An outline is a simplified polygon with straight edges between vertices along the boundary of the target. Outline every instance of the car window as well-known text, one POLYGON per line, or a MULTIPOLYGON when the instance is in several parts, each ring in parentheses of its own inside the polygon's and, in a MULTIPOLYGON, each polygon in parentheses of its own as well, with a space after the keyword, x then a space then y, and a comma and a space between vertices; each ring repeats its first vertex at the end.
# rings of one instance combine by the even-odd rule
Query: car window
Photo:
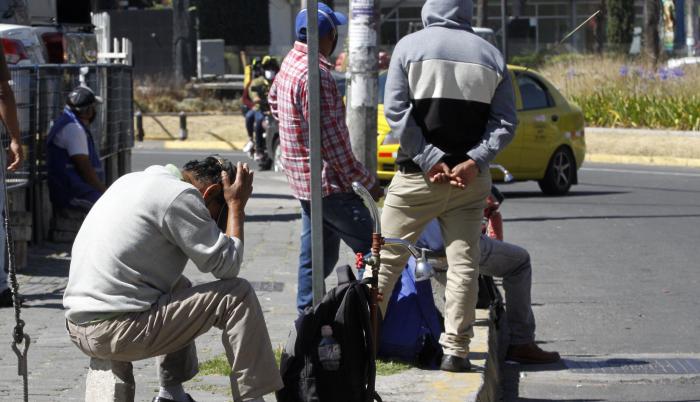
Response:
POLYGON ((545 86, 532 76, 525 74, 517 74, 517 82, 521 95, 523 110, 529 110, 549 108, 554 106, 553 102, 545 86))

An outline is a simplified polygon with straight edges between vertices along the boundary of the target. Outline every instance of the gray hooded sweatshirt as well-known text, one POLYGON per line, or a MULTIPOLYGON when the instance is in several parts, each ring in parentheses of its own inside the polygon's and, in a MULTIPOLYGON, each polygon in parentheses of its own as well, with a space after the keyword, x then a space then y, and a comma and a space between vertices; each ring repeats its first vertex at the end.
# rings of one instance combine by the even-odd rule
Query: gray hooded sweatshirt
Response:
POLYGON ((488 171, 489 162, 512 140, 517 123, 514 96, 510 77, 502 55, 496 48, 475 34, 471 27, 473 4, 471 0, 427 0, 422 10, 422 18, 425 29, 406 36, 395 47, 388 74, 384 99, 385 115, 392 130, 400 138, 400 147, 397 158, 397 165, 426 171, 439 162, 444 161, 451 167, 470 158, 476 162, 482 172, 488 171))

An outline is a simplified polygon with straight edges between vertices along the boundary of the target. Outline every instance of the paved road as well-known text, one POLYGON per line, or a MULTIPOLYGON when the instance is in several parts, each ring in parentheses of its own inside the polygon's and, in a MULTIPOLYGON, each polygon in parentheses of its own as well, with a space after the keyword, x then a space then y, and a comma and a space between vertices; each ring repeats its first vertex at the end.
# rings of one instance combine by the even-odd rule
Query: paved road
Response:
POLYGON ((657 401, 700 400, 700 315, 697 308, 698 286, 700 282, 698 243, 700 236, 700 170, 667 169, 636 166, 586 164, 580 173, 580 183, 568 197, 550 198, 540 196, 535 183, 520 183, 501 187, 507 198, 503 208, 506 239, 529 248, 534 263, 533 298, 538 326, 537 335, 543 347, 561 351, 567 360, 566 364, 534 371, 521 366, 506 366, 507 400, 604 400, 657 401))
MULTIPOLYGON (((561 351, 569 364, 534 371, 523 366, 506 366, 507 400, 670 400, 700 400, 699 374, 650 375, 651 369, 668 372, 700 369, 700 322, 695 299, 700 278, 697 247, 700 236, 700 171, 597 165, 586 165, 581 172, 581 182, 568 197, 548 198, 541 196, 535 183, 520 183, 501 187, 508 198, 504 206, 506 238, 530 249, 535 266, 533 289, 539 339, 547 343, 543 347, 561 351)), ((275 346, 283 343, 294 313, 293 300, 295 277, 295 263, 298 251, 297 234, 298 204, 290 198, 283 178, 267 172, 259 175, 255 198, 251 200, 247 238, 252 247, 246 251, 250 261, 244 269, 250 280, 256 282, 275 346), (270 241, 278 246, 270 254, 270 241)), ((27 272, 23 289, 30 296, 25 312, 27 331, 35 337, 30 353, 32 401, 81 400, 86 360, 67 340, 62 325, 60 306, 67 266, 62 247, 33 256, 30 265, 42 267, 43 272, 27 272)), ((134 151, 133 169, 170 162, 178 165, 208 152, 184 152, 142 150, 134 151)), ((13 355, 0 352, 0 400, 17 401, 19 386, 13 355)), ((226 380, 204 376, 193 387, 196 400, 221 400, 227 389, 226 380)), ((155 386, 151 362, 136 364, 138 400, 150 400, 155 386)), ((216 330, 199 341, 201 361, 221 353, 216 330)), ((12 313, 4 308, 0 312, 0 334, 9 334, 12 313)), ((388 401, 405 399, 405 392, 397 388, 382 393, 388 401)), ((187 272, 195 282, 208 279, 189 267, 187 272)), ((224 156, 246 160, 239 152, 224 156)))
MULTIPOLYGON (((567 363, 542 371, 529 371, 527 367, 506 365, 505 400, 669 400, 700 400, 700 319, 696 298, 700 278, 698 258, 700 231, 700 171, 636 166, 589 164, 580 171, 580 183, 568 197, 554 198, 544 197, 533 182, 500 186, 507 198, 502 211, 505 218, 506 238, 529 249, 535 265, 533 291, 539 339, 546 343, 542 347, 561 351, 567 363), (660 372, 673 373, 674 364, 679 364, 695 374, 648 374, 654 369, 660 372), (626 375, 616 375, 615 366, 620 371, 628 370, 626 375), (581 370, 571 370, 577 363, 581 370), (691 359, 689 367, 684 359, 691 359)), ((165 155, 156 151, 145 151, 134 154, 134 168, 140 168, 149 163, 183 163, 192 155, 186 152, 165 155)), ((230 153, 229 158, 247 160, 239 153, 230 153)))
MULTIPOLYGON (((544 342, 543 347, 561 351, 566 363, 537 371, 521 366, 506 365, 506 400, 656 400, 671 401, 700 399, 700 314, 697 309, 697 290, 700 281, 698 243, 700 236, 700 170, 616 165, 588 164, 580 171, 580 183, 567 197, 555 198, 544 197, 533 182, 501 186, 507 198, 502 210, 505 220, 506 239, 530 249, 534 264, 533 298, 538 325, 538 339, 544 342)), ((163 163, 162 154, 150 151, 134 155, 134 167, 141 166, 143 157, 154 163, 163 163)), ((183 163, 189 155, 169 154, 173 162, 183 163)), ((228 154, 234 159, 241 154, 228 154)))

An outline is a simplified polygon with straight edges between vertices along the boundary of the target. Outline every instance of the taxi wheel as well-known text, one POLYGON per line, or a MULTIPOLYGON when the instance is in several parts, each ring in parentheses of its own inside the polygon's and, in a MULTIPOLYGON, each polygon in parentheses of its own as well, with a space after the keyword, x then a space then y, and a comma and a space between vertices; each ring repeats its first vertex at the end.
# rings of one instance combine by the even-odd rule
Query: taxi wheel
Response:
POLYGON ((549 162, 544 178, 538 182, 539 186, 543 193, 550 195, 565 195, 569 190, 574 181, 576 165, 574 158, 571 152, 568 148, 563 147, 556 150, 549 162))

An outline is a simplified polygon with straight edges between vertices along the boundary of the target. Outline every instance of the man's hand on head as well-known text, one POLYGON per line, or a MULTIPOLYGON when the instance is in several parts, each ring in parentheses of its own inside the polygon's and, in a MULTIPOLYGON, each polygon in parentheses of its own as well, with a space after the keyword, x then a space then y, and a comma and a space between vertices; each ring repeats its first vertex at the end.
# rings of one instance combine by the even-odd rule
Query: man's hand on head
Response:
POLYGON ((224 199, 229 207, 233 212, 243 212, 246 204, 252 193, 253 185, 252 187, 254 172, 251 171, 246 163, 237 162, 237 171, 235 181, 231 184, 231 179, 226 171, 222 171, 222 182, 224 199))
POLYGON ((464 189, 473 182, 479 173, 479 168, 475 161, 469 158, 467 161, 461 163, 453 168, 451 172, 450 179, 450 184, 454 186, 459 188, 464 189))
POLYGON ((438 162, 428 171, 426 175, 430 182, 439 184, 446 183, 450 182, 451 178, 451 172, 447 164, 443 162, 438 162))

